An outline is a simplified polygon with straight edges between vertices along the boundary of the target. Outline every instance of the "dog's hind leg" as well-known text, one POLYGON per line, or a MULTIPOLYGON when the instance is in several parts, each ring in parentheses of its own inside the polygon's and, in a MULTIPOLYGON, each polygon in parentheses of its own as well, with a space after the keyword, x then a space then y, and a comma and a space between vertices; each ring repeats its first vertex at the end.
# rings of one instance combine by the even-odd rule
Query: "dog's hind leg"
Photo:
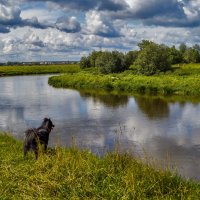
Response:
POLYGON ((32 147, 33 151, 34 151, 36 160, 38 159, 38 154, 39 148, 37 142, 35 141, 32 147))
POLYGON ((24 157, 25 159, 27 154, 30 149, 28 146, 24 145, 24 157))
POLYGON ((38 158, 38 149, 35 149, 34 151, 35 153, 35 157, 37 161, 38 158))

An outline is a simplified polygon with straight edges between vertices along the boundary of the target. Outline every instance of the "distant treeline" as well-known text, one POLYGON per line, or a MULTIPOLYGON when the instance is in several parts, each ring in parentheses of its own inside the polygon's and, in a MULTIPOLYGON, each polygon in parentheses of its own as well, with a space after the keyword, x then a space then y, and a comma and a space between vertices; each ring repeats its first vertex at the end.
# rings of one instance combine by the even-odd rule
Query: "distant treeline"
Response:
POLYGON ((106 74, 111 73, 116 73, 121 72, 127 70, 131 67, 139 74, 152 75, 156 73, 163 72, 170 70, 173 64, 186 63, 200 63, 200 47, 197 43, 192 47, 188 47, 185 43, 180 44, 178 48, 174 46, 170 47, 163 44, 157 44, 151 41, 144 40, 138 43, 139 50, 134 50, 124 54, 124 53, 117 51, 94 51, 86 57, 82 57, 80 61, 80 68, 98 67, 99 72, 106 74))
POLYGON ((74 64, 78 64, 78 61, 48 61, 32 62, 9 62, 11 61, 4 63, 0 63, 0 66, 24 66, 22 65, 26 66, 41 65, 59 65, 74 64))

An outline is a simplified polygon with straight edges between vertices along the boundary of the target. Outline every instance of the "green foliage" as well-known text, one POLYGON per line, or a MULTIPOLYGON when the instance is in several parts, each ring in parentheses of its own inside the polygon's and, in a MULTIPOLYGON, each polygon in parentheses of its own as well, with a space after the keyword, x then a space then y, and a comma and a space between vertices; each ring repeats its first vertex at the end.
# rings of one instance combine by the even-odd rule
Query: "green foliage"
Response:
POLYGON ((181 52, 174 47, 176 46, 171 46, 173 47, 169 48, 169 55, 171 64, 176 64, 184 62, 183 61, 183 57, 181 52))
POLYGON ((162 170, 152 164, 144 164, 138 157, 137 159, 128 154, 119 154, 117 150, 106 155, 100 158, 87 151, 80 150, 74 145, 68 149, 58 147, 53 150, 48 150, 47 154, 42 154, 36 162, 33 154, 29 154, 28 158, 24 160, 22 152, 22 143, 17 141, 6 135, 0 135, 0 199, 88 199, 174 199, 199 199, 200 191, 200 184, 192 181, 187 181, 182 179, 174 173, 172 173, 168 170, 162 170))
POLYGON ((132 65, 136 59, 138 54, 138 51, 130 51, 126 54, 125 55, 125 60, 126 64, 128 67, 132 65))
POLYGON ((199 52, 200 52, 200 45, 196 44, 192 47, 199 52))
POLYGON ((194 48, 189 48, 184 52, 183 56, 183 60, 187 63, 198 63, 200 60, 200 56, 198 50, 197 50, 194 48))
POLYGON ((89 55, 90 65, 93 67, 97 67, 96 62, 97 58, 101 55, 102 51, 91 51, 93 52, 89 55))
POLYGON ((199 89, 200 81, 200 64, 193 65, 192 63, 188 65, 178 65, 173 68, 173 72, 167 72, 159 75, 149 76, 136 75, 130 71, 126 71, 120 74, 114 74, 104 75, 92 74, 89 72, 82 72, 72 75, 67 74, 62 76, 49 77, 49 84, 55 87, 73 88, 80 89, 98 89, 111 90, 120 92, 135 93, 157 94, 166 95, 173 94, 177 95, 196 96, 200 96, 200 87, 199 89))
POLYGON ((80 71, 80 67, 77 65, 38 65, 34 66, 0 66, 0 76, 13 75, 21 75, 38 74, 42 74, 59 73, 76 73, 80 71))
POLYGON ((126 63, 125 57, 124 54, 117 51, 111 51, 113 52, 104 51, 106 52, 102 52, 98 58, 96 60, 96 65, 99 69, 100 72, 104 74, 115 73, 121 72, 127 69, 128 67, 126 63))
POLYGON ((139 46, 140 50, 142 50, 149 46, 150 45, 156 44, 154 42, 147 40, 143 40, 139 43, 138 44, 138 48, 139 46))
POLYGON ((187 49, 187 47, 185 43, 181 43, 179 47, 179 52, 180 50, 181 54, 184 54, 187 49))
POLYGON ((91 65, 89 57, 82 57, 80 61, 80 68, 82 69, 91 67, 91 65))
POLYGON ((169 47, 162 44, 157 44, 151 41, 147 40, 142 40, 138 45, 140 49, 139 51, 134 50, 127 52, 129 53, 124 54, 118 51, 111 51, 113 52, 105 51, 106 52, 98 51, 92 51, 88 57, 81 57, 80 64, 81 68, 98 67, 100 72, 104 74, 115 73, 121 72, 130 68, 128 67, 135 68, 131 71, 136 71, 140 74, 151 75, 170 70, 171 64, 186 63, 196 63, 200 61, 200 57, 199 53, 200 49, 200 46, 196 44, 194 47, 188 48, 185 43, 181 43, 178 50, 175 46, 169 47))
POLYGON ((142 43, 138 44, 140 47, 141 48, 139 52, 135 62, 134 61, 134 65, 138 67, 138 71, 140 74, 151 75, 152 75, 158 72, 164 72, 170 69, 171 65, 169 56, 169 52, 167 47, 163 45, 159 45, 155 43, 147 41, 143 41, 142 43))

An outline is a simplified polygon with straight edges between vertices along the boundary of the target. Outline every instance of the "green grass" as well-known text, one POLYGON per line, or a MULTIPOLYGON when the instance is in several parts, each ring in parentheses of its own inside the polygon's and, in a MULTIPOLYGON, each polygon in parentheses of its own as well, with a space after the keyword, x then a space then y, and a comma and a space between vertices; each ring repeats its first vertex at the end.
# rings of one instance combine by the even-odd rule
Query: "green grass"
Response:
POLYGON ((137 75, 133 73, 135 72, 130 70, 120 74, 112 74, 104 75, 98 74, 96 69, 92 71, 82 71, 74 75, 67 74, 62 76, 50 77, 49 84, 55 87, 71 88, 82 89, 96 89, 100 90, 102 89, 106 90, 113 91, 132 93, 152 94, 161 95, 175 95, 196 96, 200 96, 200 64, 190 64, 186 65, 180 65, 174 66, 172 71, 169 71, 165 73, 161 73, 153 76, 147 76, 137 75))
POLYGON ((26 160, 23 159, 22 150, 22 143, 5 134, 0 134, 0 200, 9 199, 67 199, 154 199, 160 200, 165 199, 198 199, 200 195, 200 186, 199 182, 188 181, 183 179, 167 170, 162 170, 147 164, 143 164, 139 158, 135 158, 128 154, 120 154, 116 151, 108 154, 100 158, 85 150, 79 150, 74 146, 67 149, 58 147, 53 151, 48 152, 50 153, 40 155, 39 159, 35 161, 33 153, 30 153, 26 160))
POLYGON ((60 73, 76 73, 80 71, 80 69, 79 65, 72 65, 68 64, 70 65, 45 65, 27 66, 0 66, 0 76, 20 75, 40 74, 60 73))

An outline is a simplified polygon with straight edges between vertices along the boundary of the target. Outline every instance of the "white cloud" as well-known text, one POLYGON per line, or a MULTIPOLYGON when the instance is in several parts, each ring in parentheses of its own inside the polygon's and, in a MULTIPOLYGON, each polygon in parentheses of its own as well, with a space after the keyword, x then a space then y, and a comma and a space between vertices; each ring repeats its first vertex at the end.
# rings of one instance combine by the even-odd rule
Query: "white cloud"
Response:
POLYGON ((59 30, 72 33, 79 32, 81 29, 80 23, 77 21, 76 17, 73 16, 69 17, 64 16, 59 18, 58 18, 56 22, 55 27, 59 30))
MULTIPOLYGON (((152 0, 148 1, 142 0, 122 0, 96 1, 88 0, 83 2, 79 0, 61 1, 29 1, 23 0, 15 2, 12 0, 7 1, 0 0, 0 38, 2 40, 0 47, 3 53, 19 54, 19 52, 28 57, 34 55, 34 59, 39 58, 41 53, 47 57, 51 54, 51 59, 55 55, 62 55, 66 54, 70 57, 79 59, 81 55, 87 54, 94 49, 102 49, 126 51, 137 48, 137 43, 143 39, 152 40, 159 43, 164 43, 170 45, 177 45, 182 42, 186 42, 190 45, 200 42, 199 29, 200 4, 198 1, 164 0, 152 0), (56 10, 48 7, 52 3, 60 8, 56 10), (10 42, 5 41, 6 38, 10 38, 10 42)), ((2 61, 6 57, 1 56, 2 61)))
POLYGON ((110 22, 109 18, 106 18, 103 14, 103 13, 93 10, 86 13, 86 31, 89 33, 105 37, 114 37, 119 36, 119 34, 115 29, 112 23, 113 22, 110 22))

